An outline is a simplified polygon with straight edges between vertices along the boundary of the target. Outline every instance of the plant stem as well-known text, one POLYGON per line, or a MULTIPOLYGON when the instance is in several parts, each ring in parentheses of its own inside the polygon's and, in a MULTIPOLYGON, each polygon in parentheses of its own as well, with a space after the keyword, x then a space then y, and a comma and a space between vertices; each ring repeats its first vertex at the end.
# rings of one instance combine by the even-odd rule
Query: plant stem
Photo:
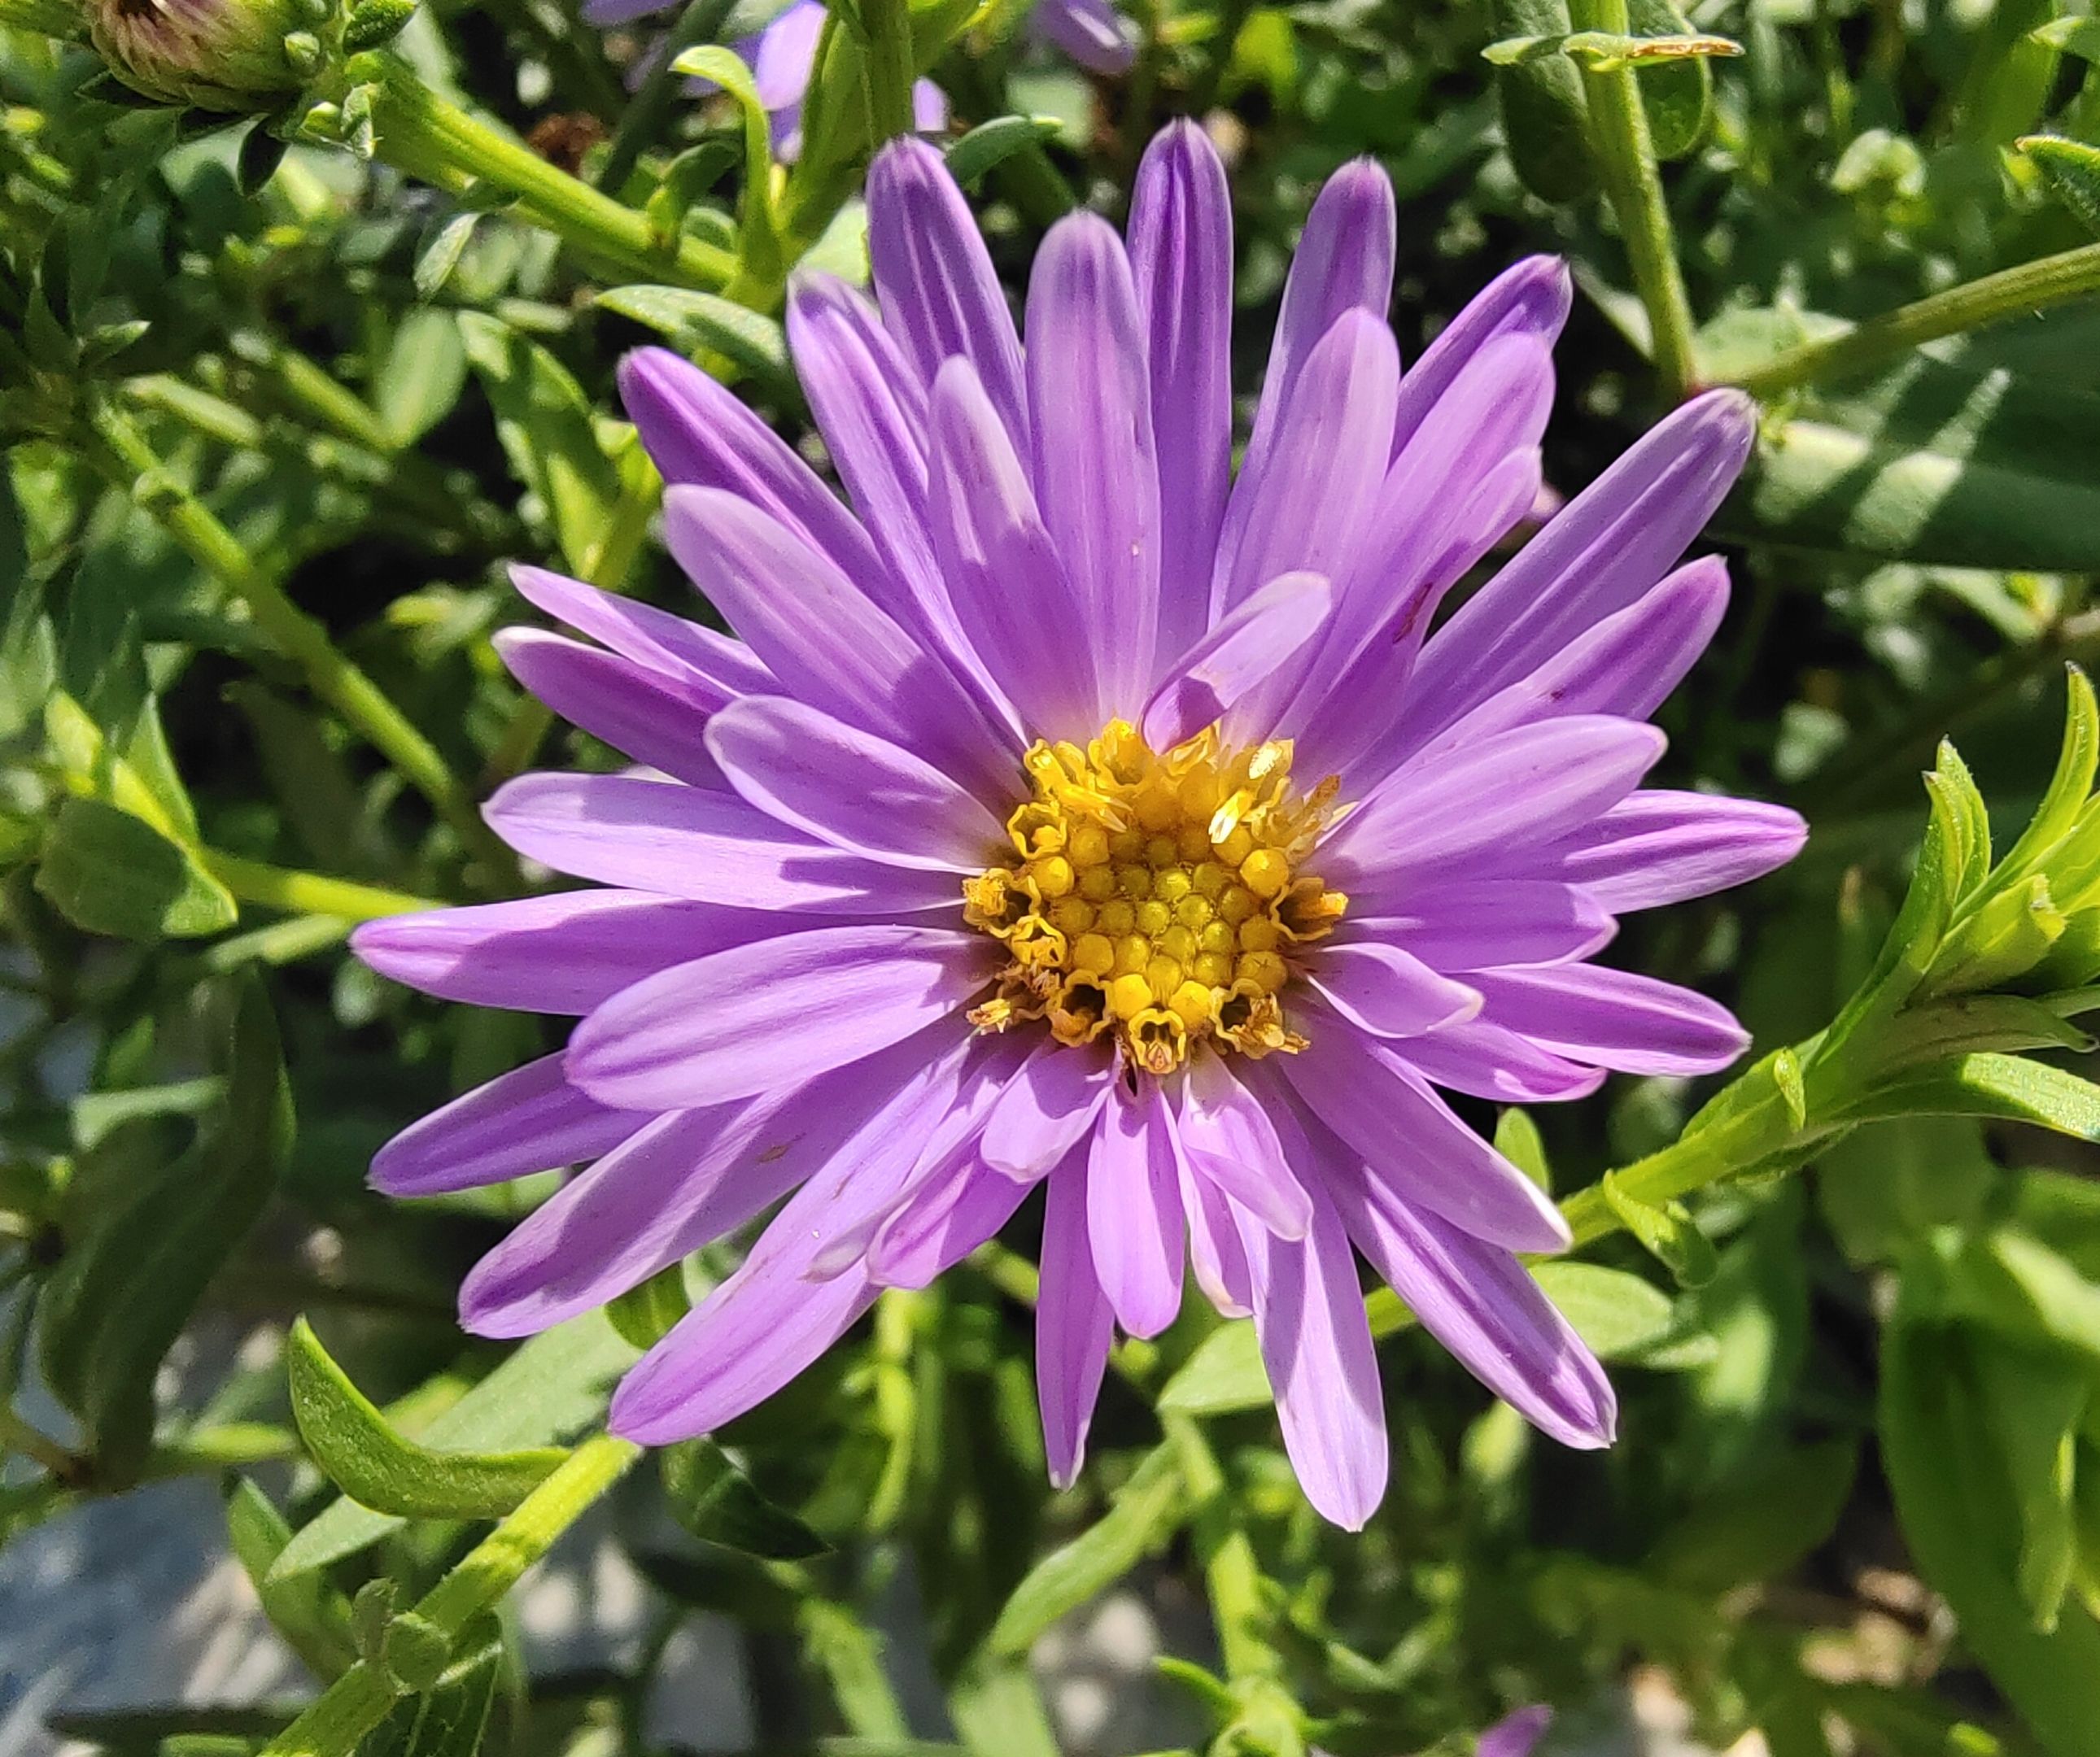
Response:
POLYGON ((60 1483, 70 1483, 78 1477, 84 1461, 17 1414, 11 1407, 0 1402, 0 1450, 13 1452, 42 1466, 60 1483))
MULTIPOLYGON (((416 1614, 455 1639, 474 1617, 494 1605, 576 1519, 615 1483, 641 1452, 635 1444, 602 1433, 583 1442, 415 1605, 416 1614)), ((290 1726, 264 1747, 262 1757, 347 1757, 385 1717, 404 1690, 399 1682, 364 1660, 338 1678, 290 1726)))
POLYGON ((731 280, 739 266, 734 254, 698 239, 683 236, 668 247, 658 239, 647 218, 552 165, 523 145, 438 96, 398 58, 382 59, 373 113, 377 156, 411 176, 456 192, 469 179, 479 179, 516 196, 519 211, 589 258, 630 280, 675 284, 704 291, 718 291, 731 280))
POLYGON ((356 922, 443 908, 440 901, 328 876, 280 867, 207 848, 198 855, 206 870, 241 901, 299 914, 356 922))
POLYGON ((133 496, 183 548, 244 603, 260 632, 300 667, 311 689, 361 733, 431 802, 470 851, 503 871, 514 869, 512 856, 481 821, 474 800, 435 747, 370 678, 337 648, 323 625, 298 609, 219 519, 169 471, 136 425, 112 403, 104 400, 93 407, 86 434, 88 458, 117 488, 133 496))
POLYGON ((1731 381, 1762 399, 1807 385, 1840 377, 1900 356, 1927 342, 2023 314, 2036 314, 2052 306, 2100 291, 2100 243, 2037 259, 1931 295, 1819 341, 1800 346, 1731 381))
POLYGON ((1187 1494, 1195 1508, 1193 1526, 1197 1552, 1202 1565, 1226 1676, 1234 1680, 1252 1676, 1274 1676, 1282 1671, 1280 1658, 1260 1632, 1266 1619, 1262 1609, 1259 1567, 1246 1534, 1236 1519, 1226 1480, 1198 1424, 1190 1416, 1168 1413, 1162 1417, 1162 1425, 1174 1447, 1187 1494))
POLYGON ((915 68, 909 10, 905 0, 862 0, 860 12, 867 30, 865 69, 871 148, 878 148, 887 140, 913 132, 915 68))
MULTIPOLYGON (((1654 363, 1673 399, 1682 398, 1696 381, 1692 319, 1637 73, 1628 64, 1603 71, 1586 64, 1582 69, 1594 143, 1604 170, 1605 184, 1628 254, 1635 287, 1649 317, 1654 363)), ((1625 35, 1630 31, 1626 0, 1577 0, 1572 9, 1577 28, 1625 35)))

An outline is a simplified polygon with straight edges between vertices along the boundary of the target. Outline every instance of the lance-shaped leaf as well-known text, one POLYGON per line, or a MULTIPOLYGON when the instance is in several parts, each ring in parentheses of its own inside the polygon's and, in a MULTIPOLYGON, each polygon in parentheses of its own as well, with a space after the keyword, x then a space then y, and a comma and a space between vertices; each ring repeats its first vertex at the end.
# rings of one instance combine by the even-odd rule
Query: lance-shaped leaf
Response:
POLYGON ((800 1561, 827 1552, 831 1546, 801 1520, 765 1498, 721 1448, 708 1440, 693 1440, 665 1448, 660 1458, 667 1502, 676 1521, 695 1537, 748 1554, 780 1561, 800 1561))
POLYGON ((315 1460, 332 1481, 355 1501, 377 1511, 409 1517, 486 1518, 507 1514, 568 1455, 562 1448, 540 1447, 496 1452, 443 1452, 400 1436, 337 1365, 302 1317, 287 1338, 286 1356, 293 1417, 315 1460))
POLYGON ((1064 125, 1055 117, 1007 115, 998 117, 970 129, 946 152, 946 163, 951 175, 965 187, 971 187, 995 166, 1019 152, 1055 138, 1064 125))
POLYGON ((2054 135, 2028 135, 2016 142, 2018 150, 2038 169, 2051 191, 2089 230, 2100 236, 2100 147, 2054 135))

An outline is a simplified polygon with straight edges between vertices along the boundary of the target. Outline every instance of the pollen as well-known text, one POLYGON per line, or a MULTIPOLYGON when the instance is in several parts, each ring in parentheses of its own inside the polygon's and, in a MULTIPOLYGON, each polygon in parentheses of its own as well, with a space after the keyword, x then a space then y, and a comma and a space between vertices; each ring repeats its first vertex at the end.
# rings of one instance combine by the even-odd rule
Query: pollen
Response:
POLYGON ((1289 741, 1229 750, 1212 728, 1160 754, 1127 722, 1116 720, 1088 745, 1036 743, 1023 760, 1033 793, 1008 819, 1013 857, 964 882, 965 921, 1003 941, 1011 956, 996 996, 970 1015, 981 1031, 1004 1031, 1025 1020, 1043 1020, 1057 1041, 1076 1046, 1109 1037, 1132 1068, 1159 1077, 1174 1071, 1199 1041, 1254 1056, 1303 1048, 1305 1040, 1286 1027, 1283 1001, 1299 949, 1329 933, 1346 912, 1347 898, 1302 869, 1334 811, 1339 782, 1331 777, 1303 795, 1293 785, 1289 741))

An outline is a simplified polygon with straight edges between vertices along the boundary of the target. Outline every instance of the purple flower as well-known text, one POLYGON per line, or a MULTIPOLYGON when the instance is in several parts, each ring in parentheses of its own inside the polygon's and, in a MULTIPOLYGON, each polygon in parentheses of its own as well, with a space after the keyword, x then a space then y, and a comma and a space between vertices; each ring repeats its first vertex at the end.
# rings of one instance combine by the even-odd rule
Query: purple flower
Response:
MULTIPOLYGON (((736 45, 737 51, 751 67, 760 99, 770 116, 774 151, 781 161, 791 162, 800 155, 801 112, 826 16, 824 0, 796 0, 757 34, 736 45)), ((1135 51, 1110 0, 1039 0, 1030 12, 1030 28, 1036 37, 1094 72, 1113 76, 1128 68, 1135 51)), ((622 24, 663 11, 668 0, 584 0, 585 21, 602 27, 622 24)), ((950 113, 946 96, 933 81, 921 77, 913 86, 915 125, 921 133, 936 133, 946 127, 950 113)), ((705 81, 695 81, 697 90, 712 90, 705 81)))
POLYGON ((1330 181, 1299 244, 1243 465, 1231 470, 1230 220, 1224 173, 1199 130, 1176 124, 1145 159, 1126 244, 1095 216, 1061 221, 1035 258, 1023 346, 963 199, 931 148, 893 143, 869 177, 870 250, 881 309, 828 278, 796 286, 788 324, 800 374, 852 509, 723 387, 659 350, 625 362, 624 401, 666 480, 668 546, 742 640, 532 568, 514 575, 526 598, 597 644, 518 628, 499 641, 524 685, 645 772, 522 777, 490 803, 488 821, 523 856, 606 887, 370 923, 355 945, 375 969, 437 996, 581 1016, 567 1049, 472 1092, 398 1136, 373 1167, 380 1189, 420 1195, 595 1160, 474 1269, 461 1293, 469 1329, 523 1335, 602 1303, 788 1197, 743 1264, 627 1376, 612 1407, 615 1429, 651 1444, 710 1430, 768 1396, 841 1336, 885 1286, 922 1286, 997 1231, 1036 1183, 1047 1184, 1037 1332, 1041 1407, 1053 1479, 1074 1477, 1114 1329, 1151 1336, 1176 1316, 1186 1262, 1220 1311, 1254 1316, 1292 1459, 1315 1506, 1354 1528, 1382 1496, 1388 1448, 1357 1253, 1493 1391, 1568 1445, 1607 1444, 1616 1419, 1611 1385, 1518 1259, 1568 1242, 1555 1206, 1452 1113, 1438 1087, 1508 1103, 1578 1098, 1614 1071, 1691 1076, 1727 1066, 1746 1041, 1728 1013, 1692 993, 1590 962, 1623 914, 1710 892, 1776 868, 1803 839, 1792 812, 1704 794, 1637 790, 1664 744, 1643 719, 1688 670, 1722 616, 1727 583, 1718 559, 1676 566, 1745 461, 1751 407, 1718 392, 1671 415, 1431 635, 1440 598, 1534 502, 1566 271, 1534 258, 1494 280, 1403 376, 1385 314, 1394 264, 1393 195, 1368 162, 1330 181))
POLYGON ((1479 1735, 1476 1757, 1529 1757, 1552 1723, 1552 1710, 1542 1705, 1518 1709, 1479 1735))

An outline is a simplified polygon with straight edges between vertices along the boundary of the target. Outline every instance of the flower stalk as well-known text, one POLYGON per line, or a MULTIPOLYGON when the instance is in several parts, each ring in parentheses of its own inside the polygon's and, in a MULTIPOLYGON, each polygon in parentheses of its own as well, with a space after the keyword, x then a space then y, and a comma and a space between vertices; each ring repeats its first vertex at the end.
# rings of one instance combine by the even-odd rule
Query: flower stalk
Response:
POLYGON ((673 284, 702 291, 719 291, 733 280, 739 266, 734 253, 694 237, 681 237, 667 249, 646 217, 555 167, 525 147, 436 95, 396 57, 377 57, 370 109, 375 155, 410 176, 457 192, 474 179, 514 196, 522 214, 558 236, 580 254, 630 280, 673 284))
MULTIPOLYGON (((641 1454, 638 1446, 602 1433, 584 1442, 415 1605, 413 1614, 449 1640, 456 1640, 472 1618, 492 1607, 583 1513, 613 1486, 641 1454)), ((407 1689, 401 1681, 366 1659, 348 1669, 284 1732, 266 1746, 262 1757, 346 1757, 375 1728, 407 1689)))
POLYGON ((910 12, 906 0, 863 0, 859 12, 867 35, 864 66, 872 145, 879 147, 884 141, 914 131, 913 87, 915 77, 910 12))
POLYGON ((1818 341, 1804 344, 1729 381, 1766 401, 1787 392, 1842 377, 1899 358, 1926 343, 2023 315, 2032 314, 2100 290, 2100 243, 2045 257, 1933 294, 1818 341))
MULTIPOLYGON (((1582 68, 1595 143, 1604 171, 1606 187, 1627 251, 1635 287, 1649 317, 1654 363, 1674 400, 1687 395, 1698 379, 1692 339, 1694 325, 1638 76, 1630 63, 1600 68, 1586 63, 1582 68)), ((1578 29, 1624 36, 1631 31, 1626 0, 1577 0, 1572 9, 1578 29)))
POLYGON ((205 848, 198 856, 206 870, 240 901, 299 914, 356 922, 443 907, 437 901, 320 874, 284 868, 205 848))

